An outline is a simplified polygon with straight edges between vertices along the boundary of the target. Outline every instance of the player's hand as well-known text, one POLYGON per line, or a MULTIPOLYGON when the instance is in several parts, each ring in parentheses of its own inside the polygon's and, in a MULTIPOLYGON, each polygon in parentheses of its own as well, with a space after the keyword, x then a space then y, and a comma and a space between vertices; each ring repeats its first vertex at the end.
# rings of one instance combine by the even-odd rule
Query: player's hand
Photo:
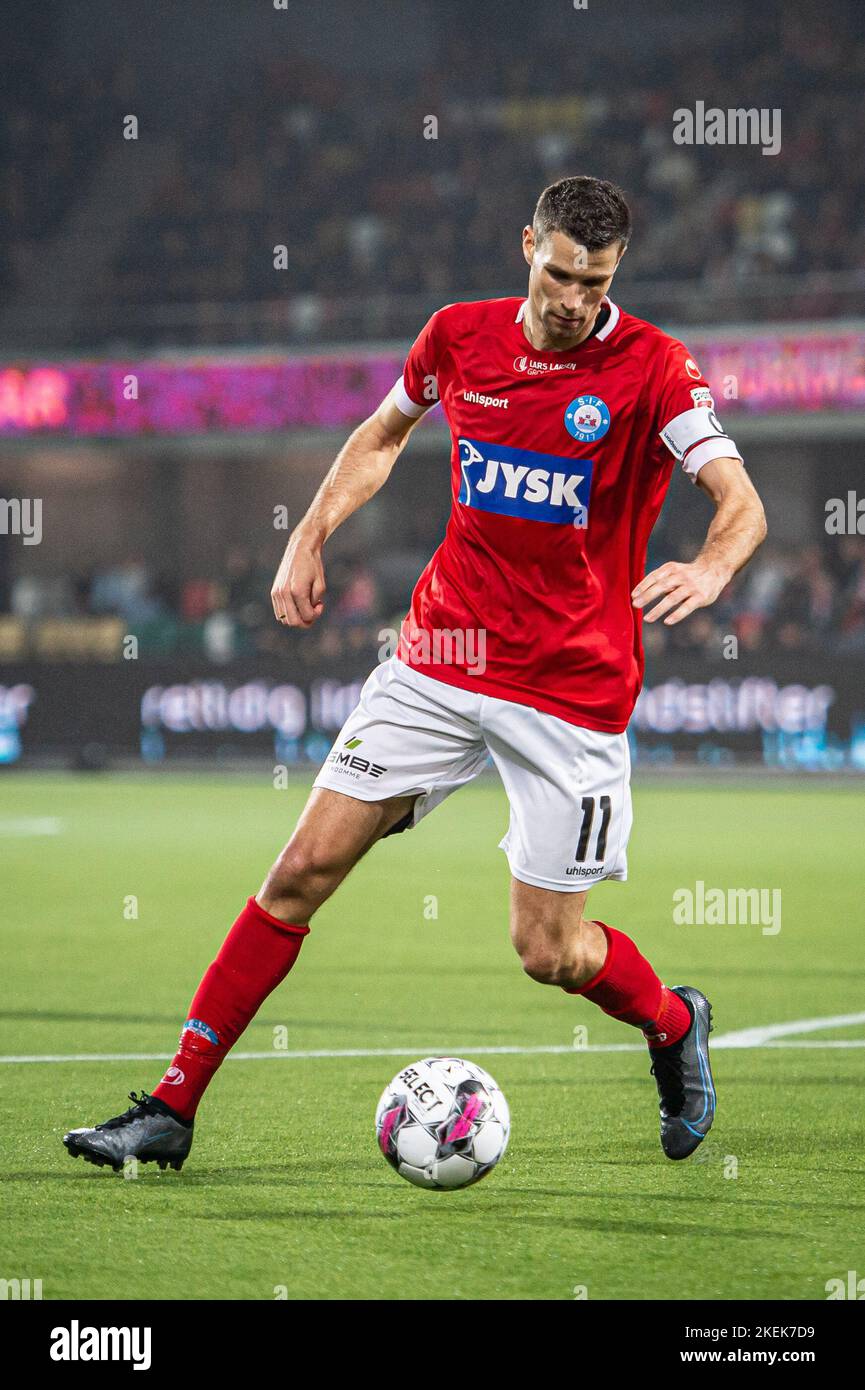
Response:
POLYGON ((722 569, 699 559, 691 563, 669 562, 650 572, 634 589, 631 596, 634 607, 643 609, 650 604, 655 604, 644 616, 646 622, 653 622, 664 616, 664 625, 675 625, 698 609, 713 604, 733 576, 722 569))
POLYGON ((326 587, 320 545, 308 539, 302 532, 295 531, 290 539, 274 580, 271 595, 274 613, 278 621, 287 626, 307 628, 321 615, 326 587))

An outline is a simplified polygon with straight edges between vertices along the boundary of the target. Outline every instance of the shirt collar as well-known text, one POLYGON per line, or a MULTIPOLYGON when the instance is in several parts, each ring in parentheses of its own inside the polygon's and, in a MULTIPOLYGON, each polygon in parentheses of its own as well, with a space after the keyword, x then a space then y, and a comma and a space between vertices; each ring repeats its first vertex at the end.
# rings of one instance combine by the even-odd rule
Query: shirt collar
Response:
MULTIPOLYGON (((621 310, 605 295, 601 303, 609 309, 609 317, 601 329, 586 341, 596 340, 601 341, 606 340, 614 330, 618 323, 621 316, 621 310)), ((520 305, 515 318, 515 323, 522 323, 528 301, 524 300, 520 305)))

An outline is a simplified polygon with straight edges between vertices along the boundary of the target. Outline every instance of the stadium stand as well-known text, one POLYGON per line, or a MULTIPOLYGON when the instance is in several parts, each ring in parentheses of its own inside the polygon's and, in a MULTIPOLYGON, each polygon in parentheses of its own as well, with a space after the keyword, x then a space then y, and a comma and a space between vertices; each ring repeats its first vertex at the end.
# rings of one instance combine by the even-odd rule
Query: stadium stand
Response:
MULTIPOLYGON (((855 8, 841 4, 818 26, 799 9, 748 13, 748 24, 696 54, 683 42, 655 53, 648 68, 624 46, 587 70, 579 47, 557 53, 555 63, 515 53, 506 30, 486 36, 484 65, 458 31, 410 86, 383 83, 362 70, 335 81, 331 67, 304 56, 263 60, 255 77, 229 80, 167 141, 165 167, 145 207, 120 233, 107 273, 93 286, 72 333, 78 347, 108 341, 197 343, 309 341, 406 337, 443 301, 513 292, 523 276, 515 232, 541 187, 567 171, 600 171, 624 185, 633 203, 637 235, 617 281, 617 292, 634 312, 672 321, 810 318, 865 309, 865 196, 858 173, 865 132, 865 42, 855 23, 855 8), (783 143, 777 155, 739 146, 673 145, 670 138, 672 112, 693 105, 694 91, 722 110, 747 103, 783 110, 783 143), (286 247, 285 268, 273 268, 276 246, 286 247), (831 70, 830 101, 816 80, 831 70)), ((35 89, 12 85, 4 124, 7 291, 28 273, 49 227, 68 217, 107 132, 106 112, 134 108, 136 73, 127 63, 102 80, 44 75, 35 89), (50 218, 44 218, 46 191, 29 176, 37 153, 50 184, 50 218), (75 120, 51 119, 60 100, 75 120)))

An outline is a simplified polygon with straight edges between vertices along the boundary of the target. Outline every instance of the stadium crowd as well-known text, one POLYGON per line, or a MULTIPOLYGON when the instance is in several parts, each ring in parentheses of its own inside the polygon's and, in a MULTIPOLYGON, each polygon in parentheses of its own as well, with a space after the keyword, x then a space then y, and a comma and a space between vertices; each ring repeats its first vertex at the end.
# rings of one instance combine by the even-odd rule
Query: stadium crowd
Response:
MULTIPOLYGON (((81 315, 79 336, 98 331, 105 304, 115 306, 114 330, 133 340, 226 341, 247 335, 267 341, 403 336, 443 301, 515 292, 524 274, 515 233, 542 186, 566 172, 599 172, 623 184, 634 206, 636 235, 617 282, 623 302, 638 312, 662 314, 668 285, 670 320, 698 317, 720 295, 735 318, 825 312, 826 292, 802 279, 810 273, 849 273, 865 287, 865 190, 859 172, 865 135, 865 39, 853 5, 829 0, 819 17, 798 7, 759 7, 701 49, 683 40, 655 53, 647 66, 624 45, 589 65, 578 43, 555 54, 516 52, 505 28, 484 33, 484 63, 478 65, 476 42, 457 28, 440 54, 408 84, 359 71, 341 72, 302 56, 268 59, 254 75, 239 71, 173 140, 173 153, 148 205, 132 225, 81 315), (778 109, 782 112, 781 152, 765 156, 758 146, 675 144, 673 113, 699 97, 709 107, 778 109), (681 298, 683 283, 695 287, 693 302, 681 298), (273 265, 277 246, 287 248, 279 269, 273 265), (754 278, 766 286, 755 303, 754 278)), ((107 110, 135 109, 136 74, 126 65, 101 84, 44 75, 35 88, 19 82, 9 93, 2 139, 8 170, 0 195, 5 234, 7 292, 31 270, 40 244, 84 191, 111 129, 107 110)))
MULTIPOLYGON (((414 575, 404 575, 402 585, 362 555, 347 555, 329 562, 327 615, 307 633, 287 632, 275 623, 269 598, 272 574, 240 545, 231 550, 221 577, 202 576, 179 582, 155 572, 137 555, 118 567, 47 580, 30 577, 12 581, 9 615, 29 624, 44 618, 120 618, 125 631, 139 636, 142 656, 202 656, 216 663, 263 654, 281 655, 306 665, 354 656, 368 665, 382 643, 381 630, 398 628, 407 605, 414 575)), ((848 536, 826 544, 783 549, 769 543, 711 609, 701 611, 679 626, 643 625, 648 656, 692 651, 709 661, 721 660, 725 638, 735 635, 742 650, 798 653, 865 654, 865 537, 848 536)), ((689 559, 697 545, 686 545, 675 555, 660 551, 649 558, 653 566, 671 558, 689 559)))
POLYGON ((88 175, 97 167, 113 128, 114 111, 136 99, 137 79, 133 64, 118 64, 107 74, 64 72, 47 62, 38 66, 17 50, 14 26, 4 34, 4 47, 8 44, 0 122, 0 292, 8 300, 37 273, 45 245, 60 228, 87 187, 88 175))

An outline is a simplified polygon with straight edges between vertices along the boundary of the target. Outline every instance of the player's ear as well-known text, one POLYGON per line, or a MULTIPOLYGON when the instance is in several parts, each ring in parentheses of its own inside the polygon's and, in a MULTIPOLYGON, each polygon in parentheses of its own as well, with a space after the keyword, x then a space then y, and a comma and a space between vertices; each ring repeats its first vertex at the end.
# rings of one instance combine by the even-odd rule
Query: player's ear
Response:
POLYGON ((531 225, 527 225, 523 228, 522 237, 522 247, 525 260, 531 266, 535 249, 535 238, 533 229, 531 225))

